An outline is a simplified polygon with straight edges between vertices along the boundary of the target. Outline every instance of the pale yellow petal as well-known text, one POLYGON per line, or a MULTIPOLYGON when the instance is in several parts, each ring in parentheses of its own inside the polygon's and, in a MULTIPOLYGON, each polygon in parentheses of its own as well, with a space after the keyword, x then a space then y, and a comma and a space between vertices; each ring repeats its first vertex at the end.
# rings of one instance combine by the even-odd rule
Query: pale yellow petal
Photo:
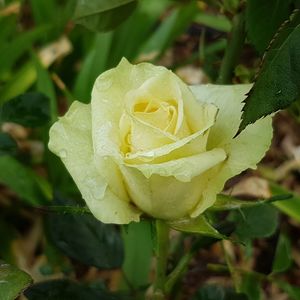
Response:
POLYGON ((195 155, 173 160, 168 161, 163 163, 153 164, 143 164, 135 165, 131 164, 127 165, 128 167, 135 168, 141 171, 146 178, 150 178, 154 174, 159 175, 165 177, 170 176, 174 176, 178 181, 187 182, 191 181, 195 177, 200 175, 221 162, 225 160, 226 154, 224 150, 220 148, 215 148, 214 150, 208 151, 195 155))
POLYGON ((100 173, 115 169, 114 165, 110 164, 106 169, 97 170, 94 158, 91 131, 91 112, 90 105, 83 104, 79 102, 74 102, 65 116, 61 118, 51 127, 50 132, 49 149, 60 157, 73 178, 79 189, 89 208, 96 218, 105 223, 111 223, 124 224, 133 221, 138 221, 140 213, 134 207, 129 204, 127 194, 124 199, 117 197, 125 194, 120 190, 116 190, 122 185, 122 181, 116 184, 116 178, 113 180, 111 188, 107 179, 110 179, 108 175, 104 176, 100 173))
POLYGON ((91 104, 92 108, 92 132, 95 154, 101 156, 105 155, 109 156, 113 156, 118 159, 121 159, 121 154, 120 150, 122 141, 119 132, 119 121, 125 109, 125 96, 128 91, 139 88, 147 79, 166 71, 166 69, 162 67, 158 67, 148 63, 143 63, 136 65, 130 64, 126 59, 122 59, 120 63, 117 67, 103 73, 97 78, 93 88, 91 104))
POLYGON ((192 92, 200 103, 208 103, 216 105, 219 109, 215 125, 211 128, 208 143, 208 148, 210 149, 221 146, 231 140, 237 132, 241 121, 242 110, 244 103, 241 102, 246 98, 246 95, 252 86, 251 84, 231 85, 218 85, 206 84, 208 85, 189 86, 192 92))
POLYGON ((210 129, 214 124, 218 110, 215 105, 207 105, 205 104, 201 106, 202 114, 204 116, 204 120, 205 125, 198 131, 186 137, 177 140, 171 143, 170 142, 160 147, 149 150, 143 151, 139 151, 135 153, 129 154, 126 157, 126 162, 131 163, 137 163, 150 162, 154 163, 161 162, 197 154, 203 152, 206 148, 207 137, 210 129))
POLYGON ((192 208, 197 204, 201 195, 201 191, 198 187, 198 177, 193 179, 189 182, 183 182, 176 180, 173 176, 165 177, 157 175, 153 175, 148 179, 137 169, 125 166, 121 166, 121 170, 123 174, 127 189, 133 202, 137 205, 137 207, 147 214, 156 218, 171 220, 178 219, 187 216, 192 208))
POLYGON ((249 168, 255 169, 258 162, 263 158, 271 143, 272 135, 272 121, 271 117, 267 117, 259 120, 256 123, 248 125, 240 134, 229 143, 223 146, 225 151, 226 151, 228 158, 225 162, 207 172, 201 179, 201 183, 199 186, 203 191, 202 197, 195 209, 191 214, 192 218, 197 216, 211 206, 212 206, 216 199, 216 194, 221 192, 226 181, 236 175, 249 168))

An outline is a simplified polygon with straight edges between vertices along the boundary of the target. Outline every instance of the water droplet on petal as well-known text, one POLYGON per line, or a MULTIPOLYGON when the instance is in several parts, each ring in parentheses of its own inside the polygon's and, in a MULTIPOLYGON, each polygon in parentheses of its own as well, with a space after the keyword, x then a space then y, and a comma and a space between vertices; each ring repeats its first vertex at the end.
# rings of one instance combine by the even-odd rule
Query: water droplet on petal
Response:
POLYGON ((59 151, 59 156, 62 158, 66 158, 67 156, 67 151, 63 149, 59 151))

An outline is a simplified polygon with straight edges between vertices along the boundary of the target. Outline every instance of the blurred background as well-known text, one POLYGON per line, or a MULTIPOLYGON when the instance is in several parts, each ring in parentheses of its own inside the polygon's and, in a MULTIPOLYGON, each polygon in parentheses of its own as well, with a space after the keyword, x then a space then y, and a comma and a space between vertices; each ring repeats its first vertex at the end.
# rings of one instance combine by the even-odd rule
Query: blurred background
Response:
MULTIPOLYGON (((94 81, 99 74, 117 65, 123 56, 133 63, 147 61, 170 68, 188 84, 218 83, 252 83, 260 66, 262 55, 277 28, 296 6, 296 1, 286 1, 290 4, 277 9, 271 28, 266 20, 262 22, 254 7, 248 6, 247 14, 252 27, 244 28, 240 38, 245 41, 235 54, 229 78, 225 79, 219 76, 223 58, 235 19, 245 7, 245 1, 233 0, 229 1, 209 0, 205 1, 181 0, 98 1, 100 8, 92 1, 89 9, 79 6, 86 1, 64 0, 30 0, 16 1, 0 0, 0 258, 0 299, 49 299, 142 299, 153 277, 153 229, 149 221, 121 227, 102 224, 87 213, 78 190, 59 159, 47 150, 48 132, 52 123, 65 113, 72 101, 78 100, 88 104, 94 81), (29 286, 24 295, 19 293, 29 286)), ((258 170, 245 173, 230 181, 225 188, 228 194, 248 200, 288 195, 291 199, 243 210, 214 216, 215 220, 229 220, 235 222, 234 234, 242 243, 220 242, 187 234, 173 233, 170 266, 171 270, 196 239, 201 248, 193 248, 195 257, 189 260, 186 274, 174 288, 172 299, 217 300, 242 299, 257 300, 261 299, 300 300, 300 241, 299 237, 300 219, 300 146, 299 106, 295 105, 288 110, 277 114, 274 120, 274 137, 272 147, 258 170), (234 286, 244 295, 235 295, 234 286)))

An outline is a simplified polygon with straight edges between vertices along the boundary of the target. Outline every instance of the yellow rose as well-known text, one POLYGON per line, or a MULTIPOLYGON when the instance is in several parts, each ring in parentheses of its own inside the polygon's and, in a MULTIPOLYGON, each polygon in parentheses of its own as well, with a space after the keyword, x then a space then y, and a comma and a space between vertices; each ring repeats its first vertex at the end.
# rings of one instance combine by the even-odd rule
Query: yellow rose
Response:
POLYGON ((242 102, 251 85, 222 86, 214 85, 187 86, 173 73, 165 68, 146 63, 132 65, 124 58, 117 67, 105 72, 98 77, 93 88, 91 104, 73 103, 66 115, 53 125, 50 131, 49 149, 60 157, 73 178, 92 213, 104 223, 124 224, 133 221, 139 221, 140 215, 144 213, 155 218, 174 220, 186 217, 196 217, 215 203, 217 193, 221 192, 227 180, 248 168, 254 168, 264 155, 270 144, 272 135, 271 118, 262 119, 250 125, 235 138, 241 119, 242 102))

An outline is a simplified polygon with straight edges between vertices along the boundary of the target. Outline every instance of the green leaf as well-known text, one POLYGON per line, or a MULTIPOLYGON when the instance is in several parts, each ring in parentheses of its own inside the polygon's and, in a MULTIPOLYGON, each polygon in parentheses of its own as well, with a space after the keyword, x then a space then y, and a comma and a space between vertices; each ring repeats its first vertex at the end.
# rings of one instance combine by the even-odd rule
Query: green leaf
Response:
POLYGON ((13 266, 0 261, 0 299, 3 300, 13 300, 17 298, 20 293, 30 285, 32 281, 31 277, 26 273, 13 266))
POLYGON ((288 299, 295 300, 299 300, 300 298, 300 288, 298 286, 294 286, 284 281, 278 281, 277 279, 276 283, 281 289, 287 293, 290 298, 288 299))
POLYGON ((57 119, 58 114, 57 109, 57 101, 54 84, 53 83, 48 71, 42 64, 35 53, 32 53, 32 58, 35 64, 36 69, 37 73, 37 80, 36 84, 37 88, 36 91, 41 93, 45 95, 45 96, 49 98, 49 112, 51 117, 51 121, 54 123, 57 119))
POLYGON ((257 50, 261 53, 266 49, 269 43, 279 27, 285 20, 287 20, 291 12, 291 0, 248 0, 246 7, 246 27, 250 41, 253 43, 257 50))
POLYGON ((152 239, 151 226, 150 222, 143 222, 136 223, 132 222, 128 226, 124 227, 122 234, 124 243, 125 257, 124 263, 122 268, 127 280, 129 281, 131 286, 137 289, 148 284, 149 284, 149 274, 151 266, 153 243, 152 239))
POLYGON ((40 93, 36 93, 30 92, 31 93, 26 93, 16 97, 11 100, 4 103, 0 108, 0 122, 12 122, 20 124, 27 127, 35 127, 45 125, 50 121, 50 107, 49 98, 44 95, 40 93))
POLYGON ((261 300, 261 285, 257 277, 252 273, 244 273, 246 274, 242 274, 241 286, 240 288, 241 292, 242 292, 248 296, 248 300, 261 300))
POLYGON ((44 196, 38 182, 37 175, 36 175, 29 169, 28 169, 12 157, 8 156, 0 156, 0 183, 6 185, 12 190, 22 199, 29 205, 39 205, 45 203, 47 198, 45 194, 44 196))
POLYGON ((15 140, 8 134, 6 133, 0 132, 0 156, 2 155, 11 154, 15 154, 17 151, 17 144, 15 140))
POLYGON ((185 29, 191 24, 193 20, 196 16, 199 10, 195 1, 192 1, 187 4, 179 6, 179 7, 174 9, 170 14, 160 25, 149 38, 141 48, 140 52, 144 54, 155 54, 159 57, 185 29))
POLYGON ((276 231, 278 224, 278 212, 276 208, 267 204, 263 204, 255 207, 241 209, 240 211, 233 211, 231 216, 231 220, 235 221, 237 226, 235 232, 238 237, 243 241, 250 239, 258 238, 267 237, 271 236, 276 231))
MULTIPOLYGON (((273 204, 283 212, 292 218, 300 222, 300 197, 297 193, 292 193, 292 197, 290 199, 283 201, 276 202, 273 204)), ((274 196, 287 193, 291 193, 291 192, 277 184, 273 183, 270 183, 270 185, 271 191, 274 196)))
POLYGON ((243 109, 242 122, 240 128, 241 130, 245 128, 247 124, 255 122, 257 119, 287 107, 300 98, 300 59, 299 55, 300 47, 300 11, 297 11, 279 32, 272 43, 270 48, 265 55, 260 72, 254 85, 245 101, 246 103, 243 109))
POLYGON ((284 200, 289 199, 292 197, 291 193, 282 193, 282 194, 274 196, 268 199, 262 200, 253 200, 249 201, 245 200, 241 200, 234 197, 228 195, 220 194, 217 195, 217 199, 213 206, 209 208, 213 211, 231 210, 253 207, 272 202, 284 200))
POLYGON ((237 293, 233 290, 229 288, 225 288, 221 286, 213 285, 205 285, 198 290, 192 300, 248 300, 247 296, 244 294, 237 293))
POLYGON ((134 10, 136 6, 137 2, 136 0, 109 0, 111 1, 103 0, 79 0, 76 7, 74 17, 75 22, 82 25, 91 30, 96 31, 107 31, 113 29, 127 19, 134 10))
POLYGON ((208 236, 220 239, 227 239, 227 237, 218 232, 208 221, 204 215, 200 215, 199 217, 195 218, 190 218, 173 221, 169 221, 167 224, 172 228, 179 231, 193 233, 197 233, 206 236, 208 236))
POLYGON ((0 53, 0 58, 1 72, 9 70, 15 63, 25 52, 31 48, 33 43, 37 40, 44 36, 47 31, 51 28, 48 26, 42 26, 33 30, 25 32, 18 36, 14 38, 14 39, 3 46, 1 44, 0 53))
MULTIPOLYGON (((122 265, 124 256, 122 240, 120 234, 115 226, 101 223, 91 215, 86 214, 82 215, 77 214, 73 215, 69 214, 65 215, 57 214, 50 214, 47 219, 47 225, 50 238, 57 247, 67 255, 86 265, 93 266, 103 269, 112 269, 120 267, 122 265)), ((55 201, 59 204, 74 204, 73 201, 68 201, 57 198, 55 201)))
POLYGON ((274 256, 272 271, 275 273, 283 272, 289 269, 292 263, 291 250, 292 252, 291 244, 290 240, 286 234, 282 233, 281 233, 278 240, 276 248, 275 257, 274 256))
POLYGON ((111 53, 110 53, 113 35, 113 32, 107 33, 99 33, 95 35, 95 38, 90 50, 84 60, 79 73, 76 79, 74 89, 74 93, 75 97, 85 103, 89 103, 91 96, 91 91, 94 83, 96 79, 102 72, 106 70, 107 61, 109 60, 111 53))
POLYGON ((195 22, 206 26, 214 29, 218 31, 227 32, 229 32, 231 28, 231 24, 229 20, 226 16, 222 15, 209 14, 206 12, 202 12, 198 14, 197 15, 194 19, 195 22))
POLYGON ((1 85, 0 92, 0 105, 5 102, 25 92, 35 81, 37 77, 37 72, 34 64, 31 60, 22 66, 18 68, 18 69, 14 74, 10 81, 6 83, 3 87, 1 85))
POLYGON ((76 283, 69 280, 54 280, 38 283, 33 285, 28 289, 24 293, 28 300, 66 300, 106 300, 125 300, 125 298, 119 295, 108 293, 103 287, 97 288, 90 287, 85 285, 76 283))

